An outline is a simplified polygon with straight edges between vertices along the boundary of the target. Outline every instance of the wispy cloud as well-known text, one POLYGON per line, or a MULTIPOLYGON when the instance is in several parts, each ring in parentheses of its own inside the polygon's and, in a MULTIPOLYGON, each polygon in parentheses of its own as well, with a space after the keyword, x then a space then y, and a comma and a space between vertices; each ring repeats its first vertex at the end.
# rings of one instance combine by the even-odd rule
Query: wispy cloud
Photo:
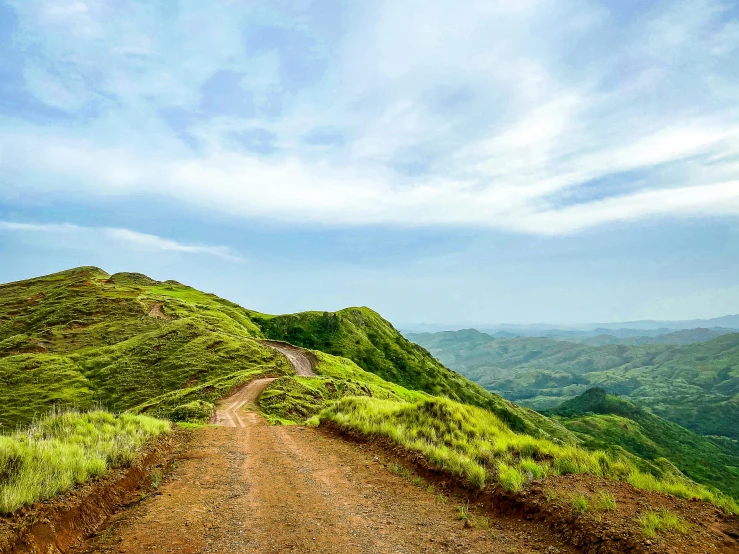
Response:
POLYGON ((101 227, 88 227, 67 223, 26 223, 0 220, 0 231, 23 233, 33 233, 53 236, 58 239, 57 243, 60 247, 69 246, 76 246, 80 243, 80 239, 90 240, 95 245, 100 241, 110 243, 131 249, 143 250, 153 252, 168 252, 214 256, 233 262, 243 262, 241 258, 228 247, 218 246, 185 244, 177 241, 150 234, 143 233, 123 228, 101 227))
MULTIPOLYGON (((311 2, 259 10, 226 3, 211 9, 169 10, 135 2, 124 5, 79 0, 60 2, 14 2, 19 24, 16 56, 23 67, 20 79, 30 97, 78 122, 32 121, 6 113, 0 133, 0 171, 12 177, 0 182, 0 197, 45 194, 89 204, 107 196, 154 195, 216 214, 323 225, 429 225, 482 227, 537 234, 568 234, 607 224, 665 217, 739 217, 739 108, 735 100, 739 77, 729 69, 739 52, 739 15, 732 3, 716 0, 626 6, 587 0, 534 0, 523 2, 471 1, 465 10, 446 0, 354 2, 329 10, 311 2), (310 140, 327 129, 341 140, 310 140)), ((159 249, 195 253, 202 247, 165 243, 159 249)), ((151 239, 117 238, 142 247, 151 239)))

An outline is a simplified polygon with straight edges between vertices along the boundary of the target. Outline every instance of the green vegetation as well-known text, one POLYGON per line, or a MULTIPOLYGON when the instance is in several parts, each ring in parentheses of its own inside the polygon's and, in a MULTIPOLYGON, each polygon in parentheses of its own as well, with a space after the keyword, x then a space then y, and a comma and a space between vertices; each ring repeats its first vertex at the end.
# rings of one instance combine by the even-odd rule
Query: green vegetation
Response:
POLYGON ((229 391, 223 385, 240 384, 238 374, 286 375, 291 372, 290 364, 281 355, 253 340, 261 334, 244 309, 224 300, 171 281, 160 283, 138 274, 119 274, 111 276, 96 268, 84 267, 40 278, 0 286, 0 428, 7 432, 56 406, 72 406, 85 409, 100 405, 119 412, 145 403, 154 414, 170 417, 172 409, 196 400, 211 402, 229 391), (177 397, 177 402, 154 408, 151 399, 169 393, 177 397))
POLYGON ((399 401, 415 401, 430 396, 422 392, 411 391, 382 379, 371 373, 364 371, 351 361, 344 358, 340 358, 317 351, 310 351, 316 361, 315 371, 320 377, 285 377, 275 380, 260 396, 258 402, 262 412, 271 423, 287 424, 304 422, 321 411, 332 401, 348 396, 367 396, 381 399, 399 401))
POLYGON ((667 493, 683 498, 697 497, 716 504, 733 513, 739 513, 739 504, 717 491, 707 489, 687 479, 677 470, 667 471, 667 467, 660 467, 657 474, 644 472, 629 456, 618 452, 590 451, 577 446, 557 444, 549 440, 516 433, 492 413, 479 408, 436 397, 410 402, 351 396, 332 403, 311 422, 331 422, 349 431, 364 435, 385 437, 410 450, 421 453, 433 467, 463 478, 473 487, 482 488, 488 481, 496 481, 508 492, 517 492, 530 480, 552 475, 585 474, 626 481, 641 489, 667 493))
POLYGON ((739 455, 730 450, 730 443, 723 446, 646 411, 627 400, 608 394, 602 389, 591 389, 582 395, 565 403, 548 413, 559 418, 561 422, 583 440, 583 445, 591 449, 610 450, 621 448, 651 463, 650 473, 659 475, 664 467, 673 472, 672 464, 694 481, 715 487, 739 499, 739 455))
MULTIPOLYGON (((216 401, 238 386, 261 376, 277 378, 259 397, 259 406, 271 423, 331 422, 357 433, 382 436, 424 455, 434 467, 453 473, 479 488, 492 481, 515 495, 530 481, 573 472, 627 481, 640 488, 711 501, 736 514, 737 504, 717 491, 696 484, 685 475, 731 492, 729 473, 737 468, 726 462, 723 469, 709 464, 702 470, 689 455, 690 441, 671 451, 650 434, 668 432, 645 419, 629 420, 631 426, 640 425, 643 437, 631 442, 613 426, 621 423, 591 418, 636 418, 636 406, 615 414, 612 400, 605 399, 612 412, 600 414, 578 405, 551 418, 506 400, 444 367, 425 350, 402 337, 390 324, 368 308, 274 316, 257 313, 173 281, 158 282, 140 274, 108 274, 99 269, 86 267, 32 280, 0 286, 0 425, 8 444, 21 445, 21 434, 9 435, 15 426, 27 424, 54 406, 75 406, 85 409, 100 405, 127 415, 99 417, 92 426, 104 435, 129 433, 132 420, 145 427, 156 420, 136 417, 142 414, 198 425, 208 421, 216 401), (264 338, 284 340, 311 350, 317 377, 296 377, 286 357, 258 341, 264 338)), ((71 484, 118 462, 114 454, 103 453, 104 465, 95 457, 88 469, 73 469, 71 484)), ((704 441, 716 452, 739 451, 732 439, 716 437, 704 441)), ((44 471, 45 457, 28 454, 27 473, 44 471)), ((524 364, 541 356, 522 349, 510 357, 524 364)), ((9 456, 0 475, 0 483, 15 465, 9 456)), ((64 487, 45 485, 39 495, 53 494, 64 487)), ((77 439, 70 438, 73 448, 57 437, 63 451, 79 447, 77 439)))
POLYGON ((581 494, 577 494, 572 497, 571 502, 574 511, 578 513, 584 513, 590 511, 590 505, 589 501, 585 495, 581 494))
POLYGON ((617 511, 617 503, 615 498, 613 494, 609 491, 604 491, 599 492, 597 499, 597 506, 599 510, 606 511, 617 511))
POLYGON ((549 409, 594 387, 600 387, 612 394, 623 396, 663 417, 699 434, 724 436, 739 440, 739 341, 739 333, 727 334, 706 342, 686 345, 647 344, 634 346, 608 345, 597 347, 539 337, 498 339, 474 330, 409 335, 444 363, 490 391, 498 393, 510 400, 538 410, 549 409))
POLYGON ((45 499, 70 489, 77 484, 102 474, 109 468, 130 465, 135 459, 137 452, 149 439, 169 430, 169 423, 143 416, 123 415, 117 417, 101 411, 86 413, 71 412, 52 414, 36 421, 31 425, 8 436, 0 436, 0 513, 9 513, 26 504, 45 499))
POLYGON ((656 537, 658 532, 665 532, 672 531, 682 533, 687 533, 689 529, 689 525, 683 520, 676 515, 667 510, 663 509, 658 511, 649 511, 639 516, 640 523, 643 531, 646 536, 652 538, 656 537))
POLYGON ((286 341, 303 348, 314 349, 354 361, 359 367, 384 379, 407 388, 481 407, 495 414, 514 430, 533 435, 573 442, 573 438, 564 428, 535 412, 511 403, 473 383, 442 365, 423 348, 405 339, 391 324, 368 307, 344 309, 334 313, 322 312, 308 312, 279 316, 269 316, 252 312, 250 316, 268 338, 286 341))

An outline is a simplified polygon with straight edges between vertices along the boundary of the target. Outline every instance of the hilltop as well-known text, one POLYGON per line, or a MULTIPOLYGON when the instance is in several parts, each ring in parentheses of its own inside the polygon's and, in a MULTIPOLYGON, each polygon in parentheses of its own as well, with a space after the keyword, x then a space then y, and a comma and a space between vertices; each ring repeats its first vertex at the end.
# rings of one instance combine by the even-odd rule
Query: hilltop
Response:
POLYGON ((407 388, 452 398, 491 410, 517 430, 539 436, 573 441, 566 429, 531 410, 517 406, 441 365, 424 349, 407 341, 390 323, 368 308, 351 308, 334 313, 310 312, 281 316, 264 315, 174 281, 159 282, 138 273, 120 273, 112 275, 96 267, 82 267, 35 279, 0 285, 0 379, 6 385, 0 393, 0 424, 10 428, 30 420, 53 405, 73 405, 83 408, 101 404, 115 411, 131 409, 167 417, 186 412, 193 402, 212 403, 235 386, 259 376, 288 376, 293 372, 286 359, 259 339, 287 340, 299 346, 323 350, 320 363, 327 368, 337 366, 333 355, 348 359, 367 372, 407 388))

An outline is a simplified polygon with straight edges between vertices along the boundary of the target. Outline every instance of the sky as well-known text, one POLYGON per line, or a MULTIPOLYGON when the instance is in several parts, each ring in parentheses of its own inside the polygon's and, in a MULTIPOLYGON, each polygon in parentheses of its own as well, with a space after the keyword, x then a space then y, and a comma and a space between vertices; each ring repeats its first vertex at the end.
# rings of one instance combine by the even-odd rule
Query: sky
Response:
POLYGON ((734 1, 538 0, 270 1, 0 0, 0 283, 18 280, 82 265, 96 265, 109 272, 138 271, 159 279, 175 279, 270 314, 369 305, 396 324, 565 323, 706 318, 739 312, 739 8, 734 1))

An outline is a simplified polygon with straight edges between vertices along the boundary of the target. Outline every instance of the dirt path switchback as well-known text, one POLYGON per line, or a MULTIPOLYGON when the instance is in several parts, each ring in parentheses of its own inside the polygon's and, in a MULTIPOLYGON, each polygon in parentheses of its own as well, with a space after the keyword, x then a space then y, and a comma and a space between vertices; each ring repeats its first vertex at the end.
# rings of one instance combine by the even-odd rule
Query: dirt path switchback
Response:
POLYGON ((304 350, 284 342, 268 340, 259 340, 260 343, 277 350, 287 357, 294 369, 297 375, 302 376, 315 376, 313 369, 313 365, 308 355, 304 350))
POLYGON ((254 423, 258 416, 252 412, 243 412, 242 408, 248 404, 255 401, 268 385, 273 382, 276 378, 264 378, 255 380, 241 386, 237 391, 227 398, 222 401, 216 410, 215 415, 211 418, 210 423, 220 425, 226 427, 246 427, 247 423, 254 423))

